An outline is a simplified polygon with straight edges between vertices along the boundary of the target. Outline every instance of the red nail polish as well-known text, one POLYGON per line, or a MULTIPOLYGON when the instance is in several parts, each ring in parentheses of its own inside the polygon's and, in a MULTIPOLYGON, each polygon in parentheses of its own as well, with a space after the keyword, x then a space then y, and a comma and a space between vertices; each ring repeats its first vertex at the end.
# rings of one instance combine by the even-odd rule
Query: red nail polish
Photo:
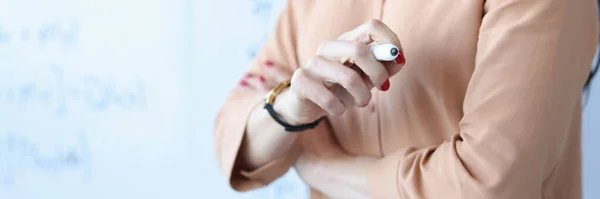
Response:
POLYGON ((264 77, 263 76, 259 76, 259 80, 262 82, 265 82, 266 81, 264 77))
POLYGON ((268 60, 268 61, 265 62, 265 64, 267 67, 271 67, 275 64, 273 62, 268 60))
POLYGON ((389 79, 387 80, 381 85, 381 89, 382 91, 386 91, 389 90, 390 86, 390 84, 389 79))
POLYGON ((250 78, 253 77, 253 74, 248 74, 247 73, 246 78, 250 78))
POLYGON ((400 64, 404 64, 405 62, 405 58, 403 53, 401 52, 400 52, 395 61, 396 61, 396 63, 400 64))
POLYGON ((240 85, 245 86, 249 85, 248 84, 245 80, 242 80, 240 83, 240 85))

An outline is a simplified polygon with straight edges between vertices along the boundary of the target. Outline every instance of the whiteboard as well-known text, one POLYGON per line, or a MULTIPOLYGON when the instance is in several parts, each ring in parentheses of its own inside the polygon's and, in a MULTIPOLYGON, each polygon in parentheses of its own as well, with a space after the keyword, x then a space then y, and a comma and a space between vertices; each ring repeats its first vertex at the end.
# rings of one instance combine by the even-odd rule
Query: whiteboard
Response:
MULTIPOLYGON (((286 0, 22 0, 0 0, 0 199, 105 199, 147 198, 151 199, 242 198, 253 199, 308 198, 308 189, 293 170, 265 188, 245 193, 238 193, 230 189, 215 160, 213 146, 213 123, 218 109, 249 65, 253 57, 268 37, 286 0)), ((600 184, 599 162, 594 152, 600 150, 596 143, 600 142, 600 88, 596 82, 586 109, 584 123, 584 189, 586 198, 599 198, 600 192, 594 187, 600 184)))
MULTIPOLYGON (((247 193, 236 193, 227 186, 226 180, 217 168, 212 145, 212 121, 217 107, 223 99, 204 100, 199 98, 205 89, 198 77, 208 75, 207 64, 199 60, 210 54, 201 54, 203 47, 217 44, 200 40, 208 31, 199 29, 205 9, 212 7, 211 1, 175 0, 149 1, 143 0, 0 0, 0 198, 18 199, 41 198, 59 199, 100 198, 116 199, 121 198, 285 198, 307 198, 306 191, 293 172, 267 188, 247 193), (211 104, 208 111, 200 104, 211 104)), ((246 67, 254 51, 260 47, 270 20, 270 12, 275 10, 275 3, 267 1, 235 1, 243 4, 237 12, 243 12, 249 21, 264 28, 237 41, 240 45, 236 61, 227 65, 241 71, 246 67)), ((234 77, 226 67, 213 65, 220 75, 229 77, 214 81, 223 82, 220 88, 211 90, 215 96, 223 97, 234 77)), ((228 4, 220 3, 214 9, 228 4)))

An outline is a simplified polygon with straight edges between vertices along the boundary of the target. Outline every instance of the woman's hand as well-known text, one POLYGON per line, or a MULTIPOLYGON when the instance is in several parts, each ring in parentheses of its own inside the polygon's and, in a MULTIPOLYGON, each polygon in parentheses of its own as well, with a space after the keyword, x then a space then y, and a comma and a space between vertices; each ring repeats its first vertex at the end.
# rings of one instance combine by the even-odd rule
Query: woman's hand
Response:
POLYGON ((400 52, 395 62, 388 62, 384 63, 376 60, 369 47, 370 43, 391 43, 402 49, 400 42, 395 34, 384 24, 378 20, 372 20, 354 29, 345 33, 336 40, 322 42, 315 56, 311 57, 305 66, 295 71, 291 80, 291 88, 279 96, 275 103, 275 110, 290 124, 302 124, 311 122, 327 114, 338 116, 344 113, 346 109, 354 106, 365 107, 371 99, 371 90, 374 86, 383 91, 389 90, 390 85, 388 79, 399 71, 404 64, 404 54, 400 52))

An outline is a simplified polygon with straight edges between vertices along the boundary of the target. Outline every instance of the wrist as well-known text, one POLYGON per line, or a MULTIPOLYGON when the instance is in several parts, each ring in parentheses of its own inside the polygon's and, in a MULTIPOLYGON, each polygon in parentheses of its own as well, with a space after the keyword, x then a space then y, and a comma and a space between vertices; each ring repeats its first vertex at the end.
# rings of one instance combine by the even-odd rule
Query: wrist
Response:
POLYGON ((298 115, 306 115, 305 111, 309 109, 303 107, 301 101, 298 97, 294 95, 294 92, 286 91, 286 89, 291 85, 289 80, 281 83, 274 88, 266 95, 265 99, 265 103, 264 107, 272 118, 289 132, 298 132, 306 130, 315 128, 323 118, 320 118, 313 121, 306 122, 302 117, 298 117, 298 115), (280 100, 276 100, 277 97, 280 100))
POLYGON ((281 92, 277 98, 273 103, 273 108, 277 114, 280 118, 282 120, 291 125, 300 125, 308 123, 313 121, 304 121, 300 119, 297 118, 293 113, 293 104, 294 97, 290 95, 292 94, 286 90, 286 91, 281 92))

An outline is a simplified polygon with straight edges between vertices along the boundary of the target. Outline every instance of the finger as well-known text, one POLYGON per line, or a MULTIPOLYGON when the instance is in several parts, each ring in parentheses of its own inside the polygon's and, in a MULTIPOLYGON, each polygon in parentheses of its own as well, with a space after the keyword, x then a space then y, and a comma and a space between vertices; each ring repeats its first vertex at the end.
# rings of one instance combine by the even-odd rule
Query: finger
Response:
POLYGON ((337 98, 332 92, 323 85, 317 81, 312 79, 306 74, 302 68, 300 68, 293 75, 291 84, 293 89, 295 89, 307 99, 311 101, 325 111, 331 115, 335 116, 339 116, 345 112, 345 106, 342 101, 337 98))
POLYGON ((362 43, 369 44, 373 42, 381 44, 385 44, 390 43, 395 45, 402 50, 401 44, 397 36, 389 27, 379 20, 375 19, 371 19, 352 30, 341 35, 338 39, 341 40, 351 40, 358 41, 362 43))
POLYGON ((395 61, 396 62, 384 62, 387 71, 390 76, 396 74, 405 64, 405 57, 403 49, 400 41, 398 37, 389 27, 379 20, 375 19, 372 19, 352 30, 343 34, 339 38, 339 40, 348 40, 357 41, 366 44, 370 44, 374 42, 381 44, 392 44, 396 45, 399 49, 399 53, 395 61))
POLYGON ((362 107, 366 106, 369 102, 372 96, 371 95, 370 89, 363 80, 360 73, 352 69, 337 62, 333 61, 317 56, 311 58, 305 68, 307 74, 314 79, 320 80, 324 82, 330 82, 337 83, 348 91, 352 95, 354 103, 359 106, 362 107))
POLYGON ((371 52, 369 46, 356 41, 344 41, 338 40, 336 41, 329 41, 322 43, 318 49, 317 54, 330 60, 339 60, 347 57, 351 58, 350 62, 352 62, 363 72, 368 76, 372 84, 377 86, 381 91, 381 86, 388 80, 389 76, 388 71, 383 63, 375 59, 374 55, 371 52))

